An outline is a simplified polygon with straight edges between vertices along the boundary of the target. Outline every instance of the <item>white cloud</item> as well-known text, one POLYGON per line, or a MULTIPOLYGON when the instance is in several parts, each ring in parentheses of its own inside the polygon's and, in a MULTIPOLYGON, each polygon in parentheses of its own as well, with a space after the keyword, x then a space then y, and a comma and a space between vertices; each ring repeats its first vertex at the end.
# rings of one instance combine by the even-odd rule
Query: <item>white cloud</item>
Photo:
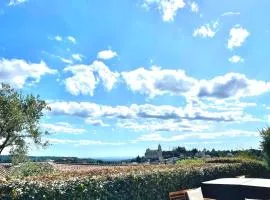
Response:
POLYGON ((117 56, 117 53, 115 51, 109 50, 102 50, 104 51, 100 51, 97 56, 98 59, 101 59, 106 60, 111 59, 117 56))
POLYGON ((194 30, 193 35, 195 37, 199 36, 204 38, 208 37, 213 38, 218 30, 217 29, 219 23, 218 22, 218 21, 208 24, 206 24, 194 30))
POLYGON ((42 61, 39 63, 29 63, 24 60, 20 59, 1 59, 0 62, 0 82, 4 82, 9 83, 18 88, 22 88, 28 80, 30 84, 35 83, 36 83, 40 81, 41 77, 47 74, 56 74, 57 70, 52 69, 48 67, 46 63, 42 61))
POLYGON ((58 35, 53 38, 57 41, 62 41, 62 37, 58 35))
POLYGON ((178 10, 184 8, 185 4, 184 0, 144 0, 144 4, 143 5, 148 8, 153 5, 153 6, 157 6, 158 9, 162 12, 162 16, 163 20, 167 22, 169 21, 173 21, 175 16, 176 16, 178 10))
POLYGON ((198 13, 199 11, 199 7, 197 3, 193 1, 190 5, 191 11, 191 12, 198 13))
POLYGON ((67 64, 71 64, 74 62, 71 60, 66 58, 53 54, 49 53, 45 51, 42 51, 42 53, 48 55, 48 56, 60 59, 61 61, 67 64))
POLYGON ((259 136, 259 132, 240 130, 227 130, 229 131, 211 132, 207 132, 189 133, 179 134, 168 137, 165 137, 158 133, 154 133, 146 134, 142 135, 135 140, 134 142, 147 142, 151 141, 160 142, 168 142, 181 141, 192 138, 201 139, 207 139, 207 140, 211 139, 215 139, 221 137, 227 137, 225 138, 232 137, 255 137, 259 136))
POLYGON ((70 123, 63 122, 59 122, 54 124, 49 123, 45 123, 41 125, 43 129, 47 130, 50 133, 62 133, 75 134, 79 134, 84 133, 87 131, 84 129, 80 128, 76 128, 69 124, 70 123))
POLYGON ((227 16, 240 15, 240 12, 226 12, 224 13, 220 16, 224 16, 222 17, 227 16))
POLYGON ((76 146, 81 146, 98 145, 105 145, 116 146, 128 144, 124 142, 107 142, 96 140, 90 140, 86 139, 82 140, 74 140, 66 139, 50 138, 44 138, 49 141, 50 144, 56 144, 54 145, 61 144, 70 144, 76 146))
POLYGON ((109 124, 105 124, 101 119, 94 119, 90 117, 91 118, 87 118, 85 121, 86 123, 91 125, 94 126, 99 126, 104 127, 109 126, 109 124))
POLYGON ((187 76, 183 70, 163 70, 157 67, 153 67, 149 70, 144 68, 139 68, 135 70, 127 72, 122 72, 121 74, 125 82, 132 92, 137 92, 148 95, 152 98, 156 96, 165 94, 176 95, 184 94, 190 91, 191 88, 196 84, 196 80, 187 76))
MULTIPOLYGON (((168 105, 164 105, 156 106, 158 105, 145 104, 141 105, 133 104, 129 106, 115 106, 101 105, 93 103, 85 102, 53 102, 48 105, 52 108, 50 114, 55 115, 67 115, 81 117, 87 119, 87 118, 96 119, 106 118, 111 119, 133 119, 137 120, 140 119, 144 120, 148 119, 164 121, 167 120, 183 120, 179 125, 187 127, 185 120, 192 121, 199 121, 228 122, 250 120, 242 110, 218 111, 208 111, 199 107, 194 107, 188 106, 183 108, 181 107, 176 107, 168 105)), ((167 122, 167 124, 171 122, 167 122)))
POLYGON ((64 69, 65 72, 70 72, 74 75, 65 80, 65 84, 67 91, 74 95, 78 95, 80 94, 93 96, 97 84, 101 81, 104 87, 109 91, 111 90, 117 81, 119 74, 116 72, 112 72, 103 62, 99 61, 95 61, 90 65, 79 65, 69 66, 64 69))
POLYGON ((15 6, 26 2, 29 0, 10 0, 8 6, 15 6))
POLYGON ((186 99, 195 98, 205 98, 228 99, 238 99, 243 97, 252 96, 257 96, 270 91, 270 82, 262 81, 258 80, 248 79, 244 74, 236 73, 228 73, 222 76, 217 76, 212 79, 208 80, 198 80, 192 77, 186 75, 184 71, 180 70, 171 70, 152 67, 151 69, 139 68, 132 71, 126 72, 121 73, 123 79, 125 83, 131 91, 146 95, 152 98, 159 95, 169 94, 170 95, 178 95, 186 97, 186 99))
POLYGON ((70 36, 67 37, 67 38, 71 43, 76 44, 76 39, 74 37, 70 36))
POLYGON ((153 119, 147 120, 149 119, 135 120, 128 119, 126 120, 121 120, 123 119, 119 120, 118 121, 116 125, 117 126, 121 128, 130 129, 137 132, 145 131, 156 132, 184 132, 188 131, 192 132, 196 132, 209 129, 211 125, 211 124, 204 121, 203 122, 195 121, 190 122, 190 121, 184 119, 180 120, 168 120, 156 119, 158 120, 153 119))
POLYGON ((206 97, 223 99, 230 98, 235 98, 235 99, 243 97, 252 96, 257 96, 269 91, 270 89, 270 82, 248 79, 245 75, 237 73, 228 73, 223 76, 219 76, 214 78, 211 80, 204 80, 200 81, 200 87, 198 95, 200 97, 206 97))
POLYGON ((240 57, 242 56, 235 55, 229 58, 229 62, 234 63, 243 63, 244 62, 244 58, 240 57))
POLYGON ((60 56, 56 56, 63 62, 69 64, 73 64, 73 61, 62 57, 60 56))
POLYGON ((75 60, 80 61, 82 61, 83 55, 79 54, 72 54, 72 58, 75 60))
POLYGON ((231 29, 229 35, 230 33, 230 38, 228 39, 228 43, 227 47, 230 49, 234 49, 233 48, 242 46, 242 45, 245 41, 250 35, 250 33, 244 28, 239 25, 237 25, 232 28, 231 29))

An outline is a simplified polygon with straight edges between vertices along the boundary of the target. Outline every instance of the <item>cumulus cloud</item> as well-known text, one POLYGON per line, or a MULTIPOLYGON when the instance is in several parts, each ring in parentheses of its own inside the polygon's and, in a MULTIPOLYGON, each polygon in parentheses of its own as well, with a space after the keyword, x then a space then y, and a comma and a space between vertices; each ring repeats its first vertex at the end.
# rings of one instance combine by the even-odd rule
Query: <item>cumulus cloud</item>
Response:
POLYGON ((248 30, 244 28, 239 25, 237 25, 232 28, 231 29, 229 34, 230 36, 228 40, 228 42, 227 46, 229 49, 233 49, 233 48, 242 46, 242 45, 245 41, 250 35, 251 34, 247 31, 248 30))
POLYGON ((117 53, 115 51, 109 50, 105 50, 98 52, 97 58, 99 59, 108 60, 113 58, 117 56, 117 53))
POLYGON ((218 25, 219 24, 217 20, 216 22, 210 23, 203 25, 200 27, 194 30, 193 35, 195 37, 199 36, 205 38, 207 37, 212 38, 214 37, 217 31, 218 25))
POLYGON ((65 72, 71 72, 73 75, 65 80, 65 84, 67 91, 76 96, 80 94, 93 96, 96 85, 102 82, 103 86, 109 91, 111 90, 117 81, 117 79, 119 75, 117 72, 112 72, 103 62, 99 61, 95 61, 90 65, 79 65, 69 66, 64 69, 65 72))
POLYGON ((217 76, 212 79, 208 80, 202 80, 196 79, 185 74, 185 72, 181 70, 173 70, 163 69, 156 67, 152 67, 151 69, 139 68, 132 71, 124 72, 121 73, 123 79, 125 83, 131 91, 146 95, 152 98, 159 95, 169 94, 170 95, 180 95, 186 97, 187 99, 192 98, 206 98, 229 99, 238 99, 243 97, 252 96, 257 96, 269 91, 270 82, 267 82, 258 80, 248 79, 244 74, 236 73, 228 73, 222 76, 217 76))
POLYGON ((235 55, 229 58, 229 62, 234 63, 243 63, 244 62, 244 58, 240 57, 242 56, 235 55))
POLYGON ((158 105, 145 104, 141 105, 133 104, 129 106, 115 106, 101 105, 93 103, 85 102, 53 102, 49 104, 52 110, 51 110, 50 114, 55 115, 65 115, 76 116, 84 118, 98 119, 102 118, 119 119, 142 119, 165 120, 177 120, 184 121, 182 120, 197 121, 213 121, 215 122, 220 121, 227 122, 243 120, 247 119, 245 114, 242 110, 230 111, 221 111, 217 112, 213 111, 211 112, 198 107, 198 108, 185 107, 185 108, 180 107, 176 107, 168 105, 164 105, 156 106, 158 105))
POLYGON ((29 0, 10 0, 8 4, 8 6, 15 6, 26 2, 29 0))
POLYGON ((80 128, 76 128, 71 125, 71 124, 64 122, 59 122, 57 123, 44 123, 41 125, 43 129, 44 129, 51 133, 62 133, 75 134, 79 134, 84 133, 87 131, 84 129, 80 128))
POLYGON ((106 124, 102 121, 104 120, 98 119, 94 119, 90 117, 89 119, 88 117, 85 121, 86 123, 92 125, 92 126, 96 126, 105 127, 110 125, 108 124, 106 124))
POLYGON ((192 87, 196 84, 196 80, 192 78, 187 76, 183 70, 163 70, 157 67, 152 67, 151 69, 139 68, 132 71, 126 72, 122 72, 121 74, 124 81, 131 91, 136 92, 143 94, 149 95, 150 97, 154 97, 158 95, 168 94, 173 95, 178 95, 183 94, 189 92, 192 87))
POLYGON ((169 22, 174 20, 174 18, 179 10, 183 8, 184 8, 185 4, 184 0, 144 0, 144 7, 148 7, 155 6, 161 11, 162 15, 163 21, 169 22))
POLYGON ((190 6, 191 12, 198 13, 199 11, 199 7, 197 3, 193 1, 194 2, 190 3, 190 6))
POLYGON ((243 74, 233 73, 228 73, 223 76, 219 76, 214 78, 211 80, 202 80, 200 84, 201 85, 199 91, 198 96, 201 97, 223 98, 237 98, 251 96, 257 96, 269 91, 270 89, 270 83, 268 82, 249 79, 244 75, 243 74))
POLYGON ((46 63, 42 61, 39 63, 31 63, 21 59, 1 59, 0 62, 0 82, 4 82, 9 83, 18 88, 22 88, 25 84, 27 82, 31 84, 36 83, 40 81, 41 77, 47 74, 56 74, 57 70, 52 69, 48 67, 46 63))

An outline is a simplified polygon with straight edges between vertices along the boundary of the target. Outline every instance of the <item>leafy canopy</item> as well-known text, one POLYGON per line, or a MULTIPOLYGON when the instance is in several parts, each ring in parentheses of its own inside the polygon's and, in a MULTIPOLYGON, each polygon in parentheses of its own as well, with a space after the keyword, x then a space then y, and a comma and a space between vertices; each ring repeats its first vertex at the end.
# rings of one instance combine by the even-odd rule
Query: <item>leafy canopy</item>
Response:
POLYGON ((46 102, 40 99, 39 96, 28 95, 24 95, 13 88, 10 85, 1 83, 0 88, 0 155, 6 147, 10 147, 11 151, 16 153, 20 152, 24 152, 27 150, 29 141, 32 141, 36 144, 44 147, 48 145, 48 142, 42 142, 41 137, 46 134, 48 134, 46 131, 42 132, 40 128, 40 121, 44 111, 50 109, 47 105, 46 102))
POLYGON ((269 127, 262 129, 260 132, 261 138, 262 136, 261 147, 265 156, 266 161, 268 165, 269 168, 270 166, 270 127, 269 127))

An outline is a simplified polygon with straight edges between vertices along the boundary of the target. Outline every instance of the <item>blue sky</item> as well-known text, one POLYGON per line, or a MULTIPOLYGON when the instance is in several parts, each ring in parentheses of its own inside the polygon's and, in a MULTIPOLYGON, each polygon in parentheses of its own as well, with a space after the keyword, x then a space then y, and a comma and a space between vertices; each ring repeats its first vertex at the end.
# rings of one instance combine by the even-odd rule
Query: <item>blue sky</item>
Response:
POLYGON ((76 1, 56 0, 1 0, 0 5, 0 81, 9 83, 18 89, 26 93, 38 94, 50 104, 51 111, 47 112, 41 123, 41 128, 53 133, 47 138, 52 145, 45 150, 32 148, 31 155, 44 155, 94 157, 119 157, 143 155, 146 148, 156 148, 159 142, 165 150, 177 146, 184 146, 188 148, 227 149, 258 148, 260 140, 258 130, 268 125, 270 117, 269 45, 270 37, 269 8, 270 2, 266 0, 256 1, 244 1, 210 0, 206 1, 196 0, 128 0, 108 1, 80 0, 76 1))

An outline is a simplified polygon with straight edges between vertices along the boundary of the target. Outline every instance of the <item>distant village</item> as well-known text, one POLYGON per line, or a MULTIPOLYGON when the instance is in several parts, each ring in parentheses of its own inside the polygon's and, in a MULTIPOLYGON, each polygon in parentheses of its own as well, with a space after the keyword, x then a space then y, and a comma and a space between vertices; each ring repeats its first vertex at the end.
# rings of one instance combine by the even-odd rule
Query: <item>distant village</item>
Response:
MULTIPOLYGON (((204 150, 199 150, 195 148, 189 150, 184 147, 179 146, 170 150, 162 150, 162 146, 158 144, 157 149, 149 149, 151 148, 146 149, 144 156, 138 156, 132 159, 118 160, 107 160, 88 158, 66 157, 42 156, 43 157, 37 156, 29 156, 29 160, 36 162, 47 162, 63 164, 74 164, 97 165, 127 165, 150 164, 172 164, 176 163, 176 161, 180 160, 198 158, 205 158, 228 157, 233 157, 241 155, 247 156, 251 157, 262 158, 262 151, 257 149, 239 150, 216 150, 214 149, 210 150, 202 149, 204 150)), ((0 155, 0 163, 11 163, 11 157, 7 155, 0 155)))
POLYGON ((143 157, 137 156, 137 158, 131 160, 132 165, 133 164, 141 164, 139 163, 148 164, 174 164, 176 161, 185 159, 198 158, 204 158, 225 157, 232 157, 242 155, 254 157, 262 157, 262 153, 261 150, 254 149, 244 150, 217 150, 213 149, 210 151, 211 150, 202 149, 204 150, 199 150, 195 148, 188 150, 184 147, 178 147, 174 148, 170 151, 163 151, 161 145, 160 146, 159 144, 157 149, 146 149, 145 154, 143 157))

